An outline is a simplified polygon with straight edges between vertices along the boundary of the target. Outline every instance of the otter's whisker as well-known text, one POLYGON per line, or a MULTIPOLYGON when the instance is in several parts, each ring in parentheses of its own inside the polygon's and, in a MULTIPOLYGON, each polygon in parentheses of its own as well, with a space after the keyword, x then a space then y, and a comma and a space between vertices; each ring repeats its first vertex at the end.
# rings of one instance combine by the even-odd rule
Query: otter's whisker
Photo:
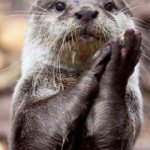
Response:
POLYGON ((76 51, 73 50, 72 53, 72 61, 73 67, 75 67, 75 63, 76 51))
MULTIPOLYGON (((0 18, 1 20, 6 19, 13 17, 29 17, 31 15, 29 14, 23 14, 17 13, 19 14, 15 14, 4 16, 0 18)), ((47 14, 42 14, 40 15, 47 16, 45 15, 50 16, 47 14)), ((34 14, 34 16, 39 16, 39 14, 34 14)))
MULTIPOLYGON (((149 60, 150 60, 150 57, 146 55, 145 54, 145 53, 142 53, 143 56, 149 60)), ((143 50, 141 51, 143 52, 143 50)))
POLYGON ((75 47, 74 36, 71 30, 71 38, 73 46, 75 47))
POLYGON ((140 64, 140 68, 141 66, 142 71, 140 75, 141 76, 143 81, 146 81, 146 78, 149 79, 149 75, 148 77, 149 74, 145 67, 145 66, 142 62, 141 60, 140 64), (143 73, 144 70, 145 73, 143 73), (144 77, 144 75, 145 75, 145 76, 144 77))
MULTIPOLYGON (((132 10, 145 6, 145 4, 140 4, 142 5, 138 5, 134 7, 130 8, 130 10, 132 10)), ((121 11, 124 13, 125 13, 129 10, 124 10, 126 11, 121 11)))
POLYGON ((138 23, 140 23, 143 25, 145 24, 146 26, 150 26, 149 25, 147 22, 140 18, 134 17, 130 17, 133 18, 131 19, 138 20, 138 23), (140 21, 141 22, 139 22, 139 21, 140 21))
MULTIPOLYGON (((138 0, 135 0, 133 1, 128 5, 124 8, 119 11, 121 12, 128 11, 128 9, 130 9, 135 6, 135 5, 138 0)), ((141 4, 143 4, 142 2, 141 4)), ((138 5, 139 5, 139 4, 138 3, 138 5)))

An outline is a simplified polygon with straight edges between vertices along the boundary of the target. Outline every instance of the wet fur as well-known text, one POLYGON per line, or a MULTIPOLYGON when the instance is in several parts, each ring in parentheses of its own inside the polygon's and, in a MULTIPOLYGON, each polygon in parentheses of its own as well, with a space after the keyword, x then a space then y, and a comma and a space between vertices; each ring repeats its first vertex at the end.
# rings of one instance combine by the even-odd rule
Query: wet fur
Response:
MULTIPOLYGON (((10 150, 81 150, 129 150, 133 149, 134 144, 139 133, 142 119, 142 96, 139 88, 138 71, 138 64, 136 67, 140 54, 140 49, 141 35, 133 31, 127 31, 125 35, 125 45, 121 45, 117 40, 111 41, 105 46, 106 40, 101 49, 95 50, 91 53, 89 46, 84 48, 89 53, 83 62, 78 52, 74 60, 66 59, 62 59, 68 57, 68 51, 59 52, 62 47, 69 48, 65 44, 60 45, 64 39, 64 34, 70 34, 70 31, 78 25, 70 16, 69 23, 65 20, 65 14, 55 14, 54 10, 51 11, 51 16, 43 15, 48 4, 51 5, 54 1, 39 1, 35 4, 39 7, 33 7, 25 46, 23 54, 22 76, 15 89, 12 113, 12 126, 10 142, 10 150), (62 20, 62 22, 57 20, 59 16, 62 20), (92 55, 97 51, 96 56, 92 55), (65 25, 61 25, 64 21, 65 25)), ((117 13, 115 20, 110 14, 104 13, 101 17, 107 18, 107 26, 100 25, 101 30, 106 33, 107 28, 107 37, 112 38, 117 36, 128 28, 134 28, 134 24, 130 17, 130 13, 125 14, 123 13, 114 12, 115 15, 117 13), (114 30, 119 27, 119 31, 114 30), (109 25, 111 22, 111 28, 109 25)), ((118 9, 123 9, 126 5, 123 1, 115 0, 118 9)), ((76 9, 72 9, 67 13, 73 14, 76 9)), ((101 6, 104 1, 99 1, 101 6)), ((90 6, 91 9, 93 5, 91 1, 90 6)), ((68 3, 73 1, 69 0, 68 3)))

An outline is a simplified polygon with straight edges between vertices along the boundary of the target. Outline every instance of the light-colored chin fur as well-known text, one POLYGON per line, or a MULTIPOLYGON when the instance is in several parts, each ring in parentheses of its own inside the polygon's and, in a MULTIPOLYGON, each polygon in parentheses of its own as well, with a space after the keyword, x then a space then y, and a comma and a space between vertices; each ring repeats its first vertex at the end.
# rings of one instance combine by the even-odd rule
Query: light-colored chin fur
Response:
MULTIPOLYGON (((29 24, 29 28, 27 34, 27 38, 25 44, 24 51, 23 49, 22 66, 22 72, 23 76, 30 74, 33 72, 37 69, 42 69, 44 65, 50 65, 61 68, 78 69, 84 69, 88 60, 92 57, 97 50, 101 48, 104 43, 97 42, 97 41, 90 43, 75 42, 71 47, 70 44, 65 44, 63 48, 60 49, 55 47, 56 46, 51 45, 51 41, 49 41, 49 45, 44 45, 44 43, 40 44, 40 35, 39 38, 31 39, 33 38, 33 34, 32 32, 34 28, 34 26, 32 26, 33 20, 34 17, 32 15, 29 24)), ((135 26, 132 20, 128 17, 122 13, 119 13, 118 15, 114 17, 117 23, 119 30, 119 31, 116 36, 114 31, 110 36, 114 36, 118 37, 121 33, 125 32, 126 29, 131 28, 135 29, 135 26)))
POLYGON ((64 47, 60 53, 61 62, 65 65, 68 66, 77 68, 81 68, 81 66, 84 68, 89 60, 95 53, 98 50, 102 47, 102 43, 98 40, 95 39, 94 41, 90 42, 84 42, 80 40, 78 41, 74 41, 73 44, 70 44, 68 41, 64 46, 64 47))

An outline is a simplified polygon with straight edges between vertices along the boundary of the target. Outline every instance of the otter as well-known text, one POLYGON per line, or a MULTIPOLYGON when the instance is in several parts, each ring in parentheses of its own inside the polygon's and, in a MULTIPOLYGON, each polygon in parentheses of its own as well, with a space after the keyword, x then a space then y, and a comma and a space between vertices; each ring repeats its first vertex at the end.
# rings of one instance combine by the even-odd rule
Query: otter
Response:
POLYGON ((12 124, 10 140, 10 150, 132 150, 139 134, 142 122, 142 97, 139 85, 139 67, 138 63, 141 53, 140 48, 142 37, 139 31, 138 32, 132 19, 132 14, 125 0, 36 0, 31 11, 28 30, 22 57, 22 75, 14 91, 12 111, 12 124), (123 33, 123 38, 119 36, 123 33))

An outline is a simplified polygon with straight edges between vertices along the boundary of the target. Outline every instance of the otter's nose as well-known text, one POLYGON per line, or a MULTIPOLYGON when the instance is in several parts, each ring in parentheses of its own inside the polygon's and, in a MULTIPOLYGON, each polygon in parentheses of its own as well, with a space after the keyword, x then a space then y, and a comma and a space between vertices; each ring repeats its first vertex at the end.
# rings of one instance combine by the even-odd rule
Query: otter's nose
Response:
POLYGON ((96 19, 99 13, 98 11, 84 10, 81 11, 76 13, 75 14, 75 15, 78 20, 82 20, 83 21, 88 22, 94 19, 96 19))

